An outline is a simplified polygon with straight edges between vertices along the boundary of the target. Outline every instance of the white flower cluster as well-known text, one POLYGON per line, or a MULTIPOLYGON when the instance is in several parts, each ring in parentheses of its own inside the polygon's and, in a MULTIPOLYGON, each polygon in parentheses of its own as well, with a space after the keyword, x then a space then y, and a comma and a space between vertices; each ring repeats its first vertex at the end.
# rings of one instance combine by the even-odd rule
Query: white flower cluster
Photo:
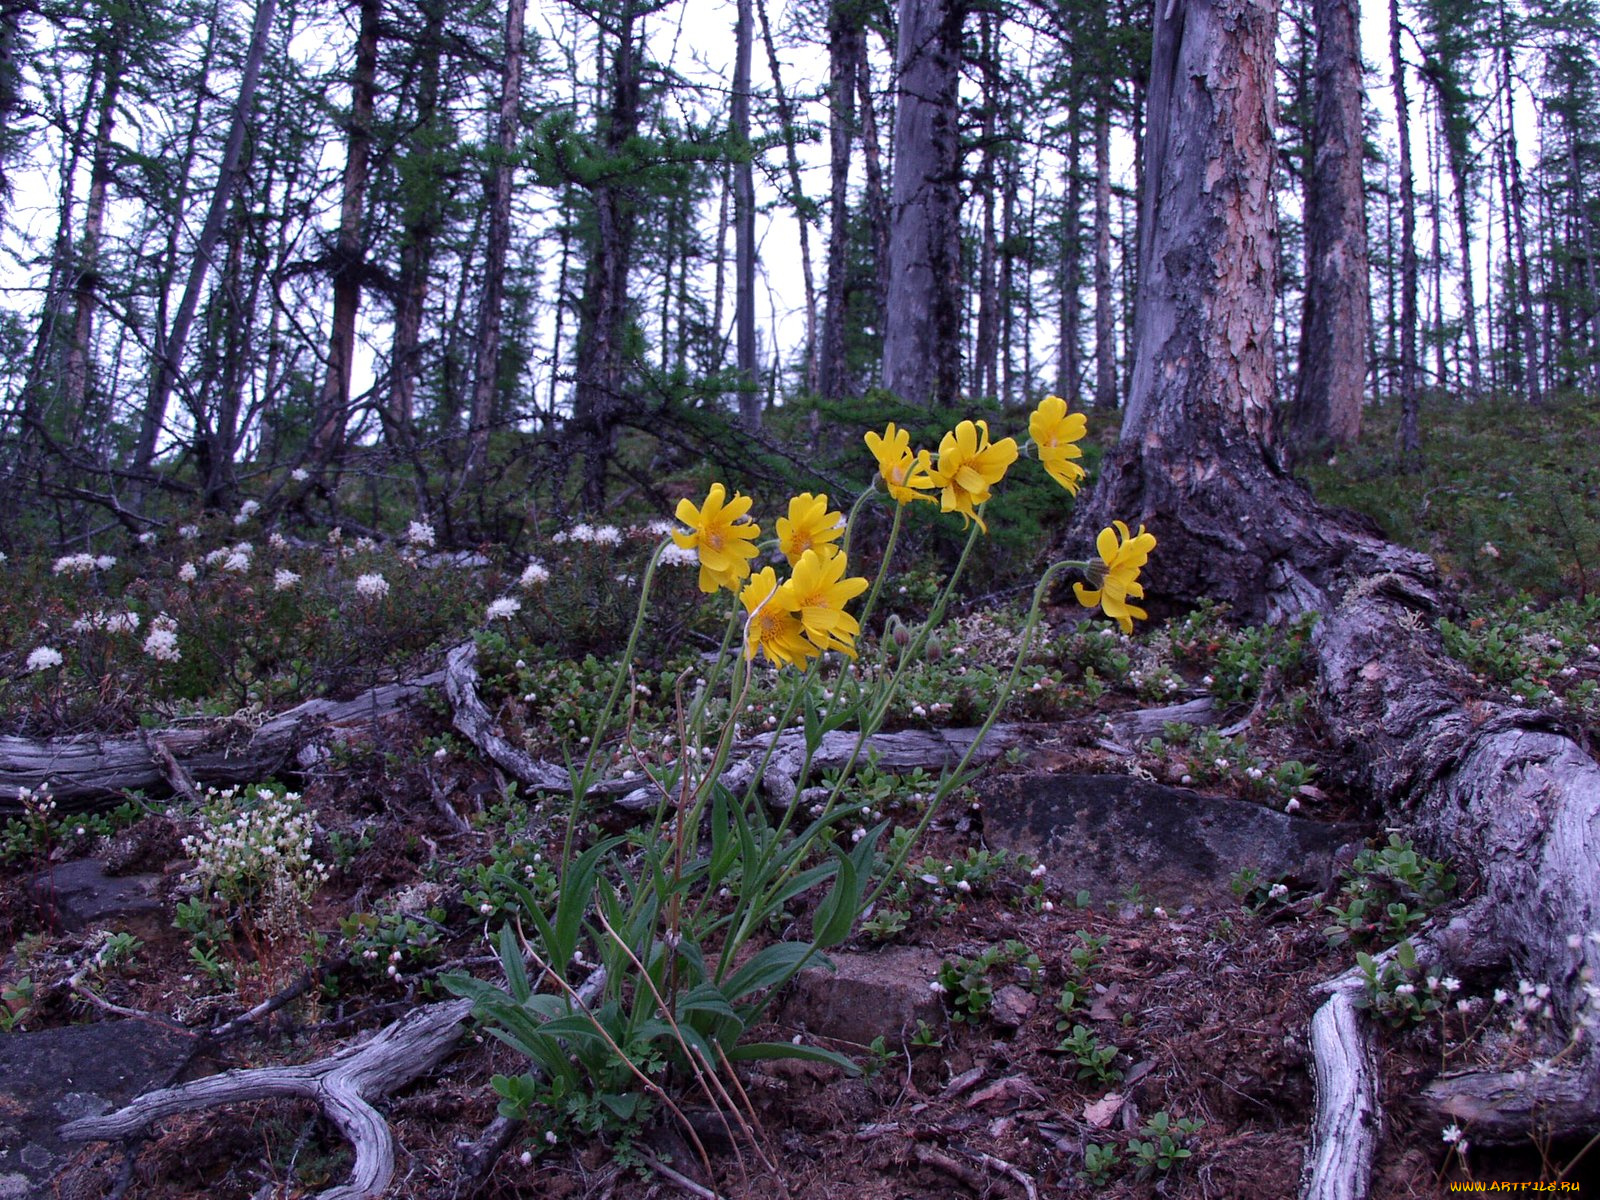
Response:
POLYGON ((181 539, 186 540, 195 540, 199 538, 201 532, 199 526, 192 524, 187 524, 179 527, 178 532, 181 539))
POLYGON ((71 629, 76 632, 99 630, 115 634, 136 632, 140 625, 140 616, 132 611, 108 614, 98 610, 93 613, 81 616, 74 620, 71 629))
POLYGON ((195 564, 191 561, 186 561, 180 567, 177 573, 179 580, 185 583, 193 583, 198 577, 198 570, 195 564))
POLYGON ((274 530, 268 535, 268 544, 271 549, 279 552, 286 551, 289 547, 287 540, 280 531, 274 530))
POLYGON ((26 670, 31 673, 61 666, 64 660, 60 652, 53 648, 45 646, 40 646, 31 651, 26 661, 26 670))
POLYGON ((231 547, 224 547, 212 551, 205 556, 204 561, 207 565, 220 565, 224 571, 243 573, 250 569, 254 552, 254 545, 246 540, 231 547))
POLYGON ((488 605, 486 613, 486 620, 491 621, 510 618, 521 609, 521 602, 511 596, 505 596, 496 599, 488 605))
POLYGON ((301 467, 296 467, 290 473, 291 480, 295 482, 304 482, 310 479, 309 471, 301 467))
POLYGON ((294 571, 284 568, 278 568, 274 574, 273 587, 275 591, 284 591, 293 589, 301 580, 301 576, 294 571))
POLYGON ((432 524, 424 520, 414 520, 409 523, 404 539, 409 545, 421 548, 434 548, 436 537, 432 524))
POLYGON ((383 575, 377 573, 361 574, 356 580, 355 589, 359 596, 369 599, 380 599, 388 595, 389 585, 383 575))
POLYGON ((233 519, 235 525, 242 525, 248 522, 260 509, 260 503, 253 499, 244 500, 233 519))
POLYGON ((299 794, 266 788, 209 790, 202 831, 183 840, 184 850, 196 863, 190 873, 199 883, 202 893, 221 903, 240 906, 256 927, 269 933, 288 933, 297 928, 309 899, 329 877, 329 868, 314 857, 311 850, 315 813, 302 808, 299 794))
POLYGON ((157 533, 152 530, 147 530, 140 533, 137 539, 139 544, 148 546, 156 543, 158 539, 157 533))
POLYGON ((88 574, 96 570, 106 570, 115 565, 116 560, 114 556, 106 555, 95 556, 87 553, 77 553, 57 558, 52 567, 52 573, 56 575, 71 574, 88 574))
POLYGON ((525 589, 544 584, 550 579, 550 572, 539 560, 531 560, 526 567, 519 578, 519 586, 525 589))
POLYGON ((558 544, 568 542, 584 542, 608 546, 620 545, 621 539, 621 532, 616 526, 610 525, 592 526, 586 523, 580 523, 567 530, 559 532, 552 536, 552 541, 558 544))
POLYGON ((698 561, 698 555, 696 551, 673 544, 664 548, 659 561, 662 565, 681 566, 689 566, 696 565, 698 561))
POLYGON ((151 630, 143 644, 144 653, 159 662, 175 662, 181 660, 181 652, 177 643, 177 621, 164 613, 152 619, 151 630))

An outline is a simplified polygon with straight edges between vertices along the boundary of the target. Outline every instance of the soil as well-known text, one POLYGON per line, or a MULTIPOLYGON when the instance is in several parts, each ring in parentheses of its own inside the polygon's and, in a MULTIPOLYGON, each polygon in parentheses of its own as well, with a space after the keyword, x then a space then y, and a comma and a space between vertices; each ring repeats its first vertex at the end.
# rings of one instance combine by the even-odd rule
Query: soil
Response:
MULTIPOLYGON (((437 1073, 382 1103, 400 1145, 393 1196, 406 1200, 449 1197, 789 1196, 889 1200, 950 1196, 1293 1197, 1297 1192, 1314 1099, 1306 1031, 1319 984, 1351 966, 1351 949, 1329 947, 1325 894, 1300 894, 1254 908, 1239 902, 1163 910, 1137 897, 1084 909, 1059 891, 1028 897, 1024 871, 968 893, 918 894, 908 925, 889 940, 967 959, 1014 938, 1038 955, 1038 968, 999 967, 991 980, 1005 996, 992 1012, 927 1030, 926 1044, 835 1045, 865 1067, 858 1079, 819 1064, 783 1059, 740 1069, 754 1127, 730 1131, 683 1080, 674 1090, 712 1165, 712 1179, 677 1118, 653 1118, 633 1141, 524 1127, 481 1179, 463 1178, 462 1147, 480 1136, 496 1115, 491 1076, 525 1069, 516 1053, 477 1033, 437 1073), (1132 1142, 1158 1113, 1203 1122, 1164 1169, 1136 1170, 1132 1142), (1058 1046, 1075 1023, 1118 1052, 1103 1080, 1058 1046), (1117 1145, 1121 1160, 1098 1182, 1086 1173, 1085 1147, 1117 1145), (1071 1013, 1057 1010, 1064 983, 1084 977, 1091 987, 1071 1013), (1086 943, 1080 933, 1104 941, 1086 974, 1071 959, 1086 943)), ((469 817, 504 794, 504 780, 462 754, 437 762, 418 748, 447 731, 444 716, 425 713, 387 726, 382 742, 356 747, 304 788, 320 822, 319 854, 354 846, 316 898, 310 923, 326 940, 304 951, 322 963, 318 986, 210 1054, 217 1067, 309 1060, 443 992, 434 981, 448 968, 498 978, 482 925, 463 902, 458 868, 488 861, 489 831, 462 832, 437 797, 469 817), (433 961, 391 977, 376 964, 346 954, 339 919, 388 904, 445 910, 433 961)), ((138 1146, 87 1145, 54 1183, 55 1195, 223 1199, 310 1194, 339 1182, 350 1163, 347 1146, 307 1103, 267 1101, 164 1121, 138 1146)), ((203 1029, 236 1015, 300 973, 298 955, 286 954, 240 993, 221 989, 191 960, 191 938, 165 921, 145 926, 144 942, 127 965, 91 974, 79 993, 66 984, 96 945, 89 933, 54 933, 49 899, 15 863, 0 879, 0 944, 15 947, 0 965, 0 984, 30 978, 36 993, 18 1028, 29 1030, 107 1019, 106 1005, 203 1029)), ((1434 1197, 1468 1174, 1446 1144, 1410 1125, 1404 1099, 1490 1024, 1482 1008, 1382 1037, 1386 1124, 1373 1196, 1434 1197)), ((167 914, 185 896, 184 834, 193 818, 155 813, 107 842, 67 837, 49 850, 50 864, 93 855, 125 871, 161 873, 167 914)), ((1070 721, 1001 770, 1128 771, 1128 764, 1070 721)), ((947 862, 985 845, 982 810, 963 803, 936 822, 921 853, 947 862)), ((1256 727, 1253 737, 1273 760, 1319 761, 1314 726, 1256 727)), ((1471 1178, 1552 1179, 1557 1169, 1519 1152, 1498 1158, 1474 1147, 1471 1178)), ((1335 769, 1319 775, 1318 817, 1360 818, 1359 798, 1340 793, 1335 769)), ((758 1040, 789 1040, 798 1030, 778 1025, 757 1032, 758 1040)), ((842 949, 870 951, 876 943, 861 935, 842 949)), ((1466 981, 1481 996, 1498 981, 1466 981)))

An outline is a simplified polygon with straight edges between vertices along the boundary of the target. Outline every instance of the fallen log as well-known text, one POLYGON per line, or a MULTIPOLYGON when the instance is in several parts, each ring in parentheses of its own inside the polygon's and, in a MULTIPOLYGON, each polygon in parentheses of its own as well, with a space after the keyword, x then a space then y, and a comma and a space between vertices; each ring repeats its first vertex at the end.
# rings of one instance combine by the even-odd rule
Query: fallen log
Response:
POLYGON ((318 740, 349 737, 401 712, 443 681, 445 672, 434 672, 415 680, 381 685, 343 702, 317 698, 270 717, 258 719, 244 714, 205 723, 115 736, 83 735, 40 739, 0 736, 0 817, 20 811, 19 792, 48 786, 53 799, 65 809, 82 809, 122 797, 127 791, 171 788, 181 791, 190 784, 244 784, 273 775, 298 756, 303 767, 314 761, 318 740))
MULTIPOLYGON (((1430 856, 1451 861, 1474 905, 1438 934, 1419 940, 1419 958, 1437 975, 1509 970, 1550 987, 1557 1024, 1571 1040, 1545 1048, 1552 1061, 1535 1072, 1469 1071, 1438 1077, 1410 1102, 1422 1127, 1435 1131, 1456 1123, 1474 1143, 1513 1142, 1557 1132, 1593 1132, 1600 1127, 1600 1060, 1582 1029, 1597 1016, 1592 988, 1600 961, 1600 871, 1600 765, 1556 716, 1489 700, 1464 668, 1447 655, 1433 625, 1441 609, 1430 562, 1389 547, 1370 573, 1358 576, 1326 610, 1311 639, 1317 657, 1319 705, 1336 747, 1352 763, 1351 776, 1368 789, 1385 820, 1430 856)), ((1303 1195, 1359 1199, 1367 1194, 1370 1151, 1349 1129, 1343 1141, 1317 1141, 1307 1162, 1303 1195)), ((1317 1072, 1350 1075, 1345 1087, 1375 1096, 1370 1059, 1348 1053, 1352 1027, 1365 1019, 1351 1009, 1349 989, 1338 989, 1325 1007, 1344 1032, 1316 1050, 1317 1072)), ((1319 1092, 1318 1130, 1329 1123, 1319 1092)))

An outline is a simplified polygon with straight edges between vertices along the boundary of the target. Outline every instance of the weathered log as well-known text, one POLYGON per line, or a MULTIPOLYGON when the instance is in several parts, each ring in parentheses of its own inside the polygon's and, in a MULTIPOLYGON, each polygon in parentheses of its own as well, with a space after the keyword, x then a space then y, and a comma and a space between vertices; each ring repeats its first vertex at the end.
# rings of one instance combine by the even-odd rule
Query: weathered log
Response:
POLYGON ((206 723, 117 736, 84 735, 41 739, 0 736, 0 815, 17 812, 20 789, 36 791, 48 784, 52 798, 66 809, 83 808, 122 796, 126 791, 181 787, 187 784, 241 784, 273 775, 321 736, 348 736, 396 714, 443 680, 444 672, 435 672, 415 680, 377 686, 348 701, 312 700, 258 722, 241 715, 206 723))
POLYGON ((556 766, 539 761, 504 738, 495 721, 477 694, 476 643, 468 641, 447 653, 444 683, 451 707, 453 724, 481 753, 524 786, 541 790, 568 790, 571 785, 566 771, 556 766))
MULTIPOLYGON (((1600 947, 1587 935, 1600 924, 1600 766, 1555 717, 1486 699, 1465 669, 1448 657, 1433 627, 1441 608, 1430 563, 1389 547, 1327 608, 1312 637, 1318 668, 1319 703, 1334 742, 1350 763, 1353 781, 1367 788, 1387 820, 1433 857, 1452 860, 1476 904, 1449 928, 1426 940, 1419 958, 1440 974, 1510 967, 1550 987, 1560 1021, 1567 1030, 1579 1027, 1593 1010, 1589 990, 1600 964, 1600 947)), ((1540 1073, 1466 1072, 1435 1080, 1413 1103, 1425 1128, 1457 1123, 1476 1141, 1514 1141, 1559 1128, 1573 1133, 1600 1127, 1600 1064, 1589 1040, 1577 1040, 1563 1053, 1561 1066, 1540 1073)), ((1305 1195, 1365 1196, 1370 1162, 1357 1140, 1307 1163, 1305 1195)), ((1357 1074, 1372 1068, 1350 1058, 1346 1069, 1357 1074)))

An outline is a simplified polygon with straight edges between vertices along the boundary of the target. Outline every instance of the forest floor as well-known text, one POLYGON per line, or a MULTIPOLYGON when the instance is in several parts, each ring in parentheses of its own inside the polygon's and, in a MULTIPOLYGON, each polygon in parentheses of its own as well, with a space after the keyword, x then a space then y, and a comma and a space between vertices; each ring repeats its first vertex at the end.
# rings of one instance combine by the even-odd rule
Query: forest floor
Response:
MULTIPOLYGON (((1353 948, 1330 941, 1330 907, 1348 904, 1352 869, 1322 888, 1240 876, 1232 899, 1162 909, 1125 879, 1120 900, 1093 904, 1032 873, 1032 859, 993 851, 987 841, 979 790, 957 793, 908 867, 911 903, 902 927, 858 935, 840 951, 920 946, 953 968, 938 1017, 872 1045, 832 1044, 863 1067, 855 1079, 820 1064, 778 1060, 740 1069, 755 1128, 730 1139, 681 1079, 678 1095, 706 1146, 717 1178, 709 1180, 677 1123, 660 1112, 627 1134, 601 1119, 592 1134, 576 1119, 527 1124, 484 1178, 463 1188, 459 1153, 495 1116, 491 1076, 526 1068, 509 1048, 477 1034, 439 1071, 383 1104, 401 1145, 394 1197, 636 1197, 709 1193, 672 1180, 660 1163, 725 1196, 901 1198, 942 1196, 1285 1197, 1296 1195, 1314 1102, 1306 1029, 1322 983, 1352 966, 1353 948)), ((558 856, 560 823, 506 795, 504 780, 468 753, 428 751, 450 744, 447 714, 437 707, 394 722, 304 782, 304 805, 317 813, 316 853, 333 866, 304 920, 305 941, 278 946, 211 943, 172 922, 186 896, 195 813, 150 811, 117 830, 58 822, 36 858, 17 853, 0 883, 0 921, 13 948, 0 966, 14 1033, 115 1017, 106 1004, 202 1030, 242 1011, 300 974, 302 956, 327 963, 314 988, 240 1038, 207 1049, 192 1071, 312 1059, 442 993, 438 975, 461 967, 498 981, 483 890, 488 868, 558 856), (54 930, 48 879, 70 861, 91 856, 158 878, 162 918, 138 924, 139 944, 104 954, 113 925, 69 934, 54 930), (471 821, 466 831, 440 807, 441 794, 471 821)), ((306 1102, 266 1101, 163 1121, 130 1163, 122 1149, 91 1142, 58 1178, 55 1194, 225 1198, 307 1194, 338 1181, 350 1165, 347 1147, 306 1102)), ((1412 1127, 1404 1098, 1442 1067, 1531 1056, 1533 1043, 1494 989, 1516 995, 1517 980, 1471 980, 1436 1011, 1381 1036, 1386 1121, 1373 1196, 1442 1196, 1451 1180, 1583 1178, 1570 1146, 1458 1154, 1435 1131, 1412 1127)), ((1100 696, 1095 721, 1041 722, 989 773, 1140 773, 1282 808, 1282 790, 1264 796, 1248 769, 1222 763, 1204 731, 1173 728, 1129 759, 1102 747, 1100 716, 1151 704, 1126 686, 1100 696)), ((1366 812, 1320 744, 1315 711, 1287 690, 1272 703, 1219 710, 1222 723, 1244 716, 1249 730, 1224 745, 1239 762, 1301 765, 1287 783, 1319 820, 1363 820, 1366 812)), ((897 816, 917 808, 899 779, 868 777, 866 800, 897 816)), ((1206 693, 1198 669, 1168 684, 1169 703, 1206 693)), ((776 1042, 801 1034, 799 1026, 777 1022, 757 1032, 776 1042)), ((594 819, 615 829, 626 822, 600 811, 594 819)))

